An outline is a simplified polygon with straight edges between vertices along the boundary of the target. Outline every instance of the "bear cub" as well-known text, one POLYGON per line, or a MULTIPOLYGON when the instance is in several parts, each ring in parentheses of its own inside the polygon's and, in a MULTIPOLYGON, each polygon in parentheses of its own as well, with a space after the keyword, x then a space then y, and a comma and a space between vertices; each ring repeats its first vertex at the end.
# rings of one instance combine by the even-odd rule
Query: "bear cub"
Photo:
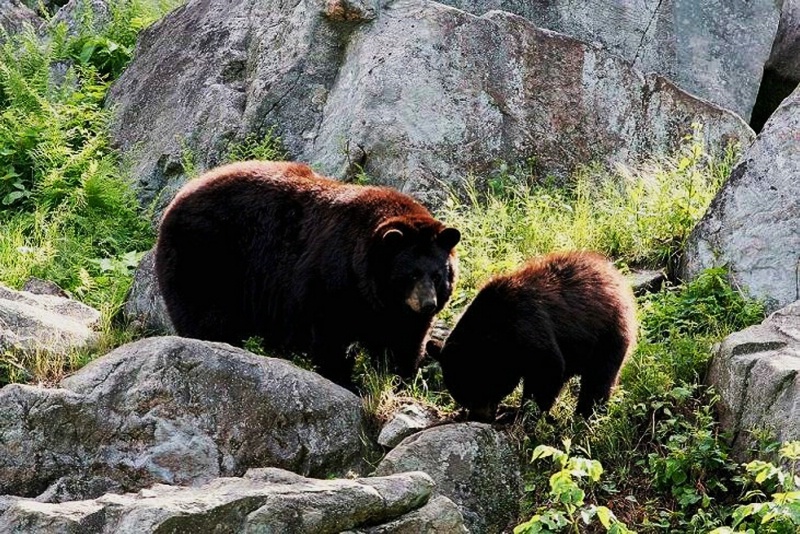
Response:
POLYGON ((522 268, 508 275, 494 277, 480 289, 438 351, 433 346, 430 354, 440 362, 446 387, 457 402, 467 409, 469 419, 493 421, 499 403, 523 380, 523 401, 534 400, 543 413, 548 412, 568 379, 576 375, 582 377, 576 412, 585 417, 590 416, 595 404, 606 402, 617 381, 620 368, 636 343, 637 325, 633 292, 623 275, 602 255, 586 251, 554 253, 531 260, 522 268))
POLYGON ((434 315, 442 309, 450 297, 456 277, 456 247, 461 233, 433 218, 426 208, 409 196, 390 188, 347 184, 323 177, 301 163, 252 161, 221 166, 186 184, 166 209, 161 219, 155 253, 155 272, 170 317, 179 335, 241 346, 246 339, 259 335, 268 349, 308 352, 320 374, 350 389, 353 360, 348 353, 349 346, 358 341, 373 357, 386 353, 396 372, 406 379, 412 376, 424 355, 425 343, 434 315))

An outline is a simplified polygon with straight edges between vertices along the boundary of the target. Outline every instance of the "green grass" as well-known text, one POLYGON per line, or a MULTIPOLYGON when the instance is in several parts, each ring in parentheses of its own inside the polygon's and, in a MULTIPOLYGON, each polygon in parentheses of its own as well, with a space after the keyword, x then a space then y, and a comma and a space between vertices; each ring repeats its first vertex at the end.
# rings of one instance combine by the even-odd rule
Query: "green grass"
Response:
MULTIPOLYGON (((88 8, 79 9, 77 31, 69 33, 65 24, 52 25, 44 37, 37 36, 32 30, 6 40, 0 48, 0 282, 17 289, 31 276, 52 280, 76 298, 101 310, 103 317, 103 337, 98 347, 111 346, 128 335, 114 330, 110 320, 122 304, 139 256, 152 246, 156 234, 137 203, 128 178, 120 172, 119 156, 111 147, 108 131, 110 113, 102 107, 108 87, 132 58, 137 33, 177 4, 156 0, 125 0, 111 3, 108 21, 96 21, 88 8)), ((12 360, 14 355, 4 355, 0 364, 0 383, 28 375, 40 381, 59 377, 60 364, 46 365, 34 358, 12 360), (25 372, 8 372, 21 367, 25 372)), ((62 367, 70 369, 88 358, 86 354, 68 357, 62 367)))
POLYGON ((452 193, 438 215, 449 224, 461 230, 463 238, 459 246, 461 270, 458 288, 449 309, 458 310, 467 302, 477 287, 492 275, 513 269, 527 258, 555 250, 588 249, 601 252, 612 258, 622 267, 654 267, 671 269, 692 228, 705 211, 735 161, 738 148, 731 146, 721 158, 715 159, 703 151, 702 127, 697 126, 685 139, 674 155, 634 166, 619 166, 614 172, 595 167, 580 170, 567 187, 556 187, 523 173, 507 174, 493 180, 487 190, 478 190, 475 179, 468 182, 465 195, 452 193))

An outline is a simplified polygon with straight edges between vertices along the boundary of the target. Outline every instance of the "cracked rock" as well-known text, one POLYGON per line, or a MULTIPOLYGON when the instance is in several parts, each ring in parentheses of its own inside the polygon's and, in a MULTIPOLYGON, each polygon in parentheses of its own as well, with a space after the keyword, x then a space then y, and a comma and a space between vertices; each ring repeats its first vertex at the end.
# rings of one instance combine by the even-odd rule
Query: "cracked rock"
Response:
POLYGON ((38 353, 48 353, 67 354, 73 351, 89 347, 96 342, 100 325, 100 312, 75 300, 54 295, 36 294, 25 291, 16 291, 0 285, 0 352, 7 350, 29 354, 38 353))
POLYGON ((706 268, 727 265, 736 287, 743 287, 751 296, 767 301, 769 311, 773 311, 798 299, 798 275, 800 268, 800 182, 797 178, 800 174, 800 87, 779 106, 751 146, 745 150, 740 161, 715 197, 707 211, 690 236, 683 257, 681 278, 692 279, 706 268))
POLYGON ((447 192, 464 193, 466 176, 491 177, 502 161, 512 168, 535 160, 536 172, 565 179, 577 168, 589 163, 614 164, 672 152, 696 122, 703 123, 706 148, 716 155, 731 142, 750 144, 755 133, 736 113, 696 97, 658 73, 644 73, 605 48, 541 28, 522 17, 498 9, 479 16, 438 3, 421 0, 318 0, 313 2, 261 0, 189 2, 140 34, 133 60, 109 91, 108 105, 116 110, 111 134, 138 179, 139 198, 146 204, 158 197, 157 214, 187 178, 180 155, 187 149, 197 156, 196 167, 200 172, 224 161, 228 145, 251 134, 262 135, 274 126, 290 158, 311 164, 322 173, 343 180, 363 171, 373 183, 398 188, 434 208, 446 199, 447 192))
POLYGON ((493 533, 505 531, 518 518, 521 489, 521 460, 513 449, 506 435, 488 425, 480 423, 458 423, 437 426, 412 435, 404 440, 381 461, 375 472, 377 476, 418 470, 428 473, 436 483, 434 494, 448 497, 458 506, 470 531, 478 533, 493 533))
POLYGON ((718 407, 722 427, 732 432, 734 451, 742 457, 754 442, 750 430, 767 430, 773 437, 781 442, 800 439, 800 300, 770 315, 763 323, 730 335, 720 344, 713 358, 707 378, 707 383, 715 387, 720 396, 718 407))
MULTIPOLYGON (((86 532, 116 534, 135 534, 157 532, 203 532, 212 527, 217 532, 270 532, 290 534, 333 534, 359 527, 385 524, 390 528, 368 532, 395 533, 408 532, 390 526, 412 522, 425 510, 434 483, 427 474, 412 472, 373 478, 325 480, 307 478, 274 468, 249 470, 242 478, 217 478, 198 487, 178 487, 155 485, 137 493, 107 494, 94 500, 72 501, 59 504, 45 503, 19 499, 9 502, 0 520, 0 532, 86 532)), ((432 518, 432 523, 447 524, 451 533, 464 532, 463 521, 441 499, 431 502, 444 518, 432 518)), ((435 532, 423 529, 415 532, 435 532)))
POLYGON ((749 120, 758 93, 764 67, 777 34, 781 17, 781 3, 770 0, 706 0, 702 2, 683 2, 675 0, 642 1, 614 0, 443 0, 443 3, 480 15, 494 9, 509 11, 524 17, 538 26, 569 35, 588 43, 599 43, 611 53, 626 59, 643 72, 655 72, 668 78, 687 91, 735 112, 749 120))
POLYGON ((44 493, 43 500, 90 498, 102 491, 134 491, 154 483, 197 485, 217 477, 240 476, 250 467, 276 467, 318 477, 344 473, 360 465, 364 431, 361 399, 315 373, 301 369, 286 360, 257 356, 226 344, 173 337, 154 337, 125 345, 98 359, 60 383, 59 389, 13 384, 0 389, 0 493, 31 497, 44 493))

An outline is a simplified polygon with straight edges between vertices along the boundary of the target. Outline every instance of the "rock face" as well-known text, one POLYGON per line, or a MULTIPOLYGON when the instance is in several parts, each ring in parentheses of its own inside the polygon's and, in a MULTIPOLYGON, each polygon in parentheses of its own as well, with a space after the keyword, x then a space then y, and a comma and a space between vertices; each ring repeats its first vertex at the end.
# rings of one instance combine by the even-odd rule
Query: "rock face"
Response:
POLYGON ((475 423, 459 423, 434 427, 406 438, 381 461, 374 473, 379 476, 402 472, 419 470, 428 473, 436 483, 435 493, 447 497, 455 502, 461 511, 470 530, 476 533, 497 533, 507 528, 518 516, 521 493, 520 460, 513 451, 506 437, 485 424, 475 423))
POLYGON ((469 534, 462 515, 457 506, 448 498, 441 496, 435 496, 426 505, 395 520, 386 524, 353 531, 353 534, 469 534))
POLYGON ((728 336, 721 344, 713 358, 707 379, 708 383, 714 386, 720 395, 719 408, 722 427, 733 432, 735 451, 744 452, 754 441, 748 431, 755 429, 765 429, 780 441, 800 440, 800 300, 770 315, 763 323, 728 336))
MULTIPOLYGON (((22 32, 26 27, 37 28, 43 21, 35 12, 18 0, 0 0, 0 28, 10 35, 22 32)), ((0 35, 0 42, 2 42, 2 35, 0 35)))
POLYGON ((797 277, 800 257, 800 173, 800 88, 777 109, 756 140, 745 153, 689 238, 682 262, 681 273, 683 278, 692 278, 705 268, 728 264, 735 282, 748 290, 753 297, 767 300, 770 312, 798 299, 797 277))
POLYGON ((687 0, 634 1, 630 0, 588 0, 577 2, 573 0, 445 0, 442 2, 479 15, 497 9, 513 12, 526 18, 538 26, 570 35, 585 42, 599 42, 611 52, 628 60, 638 69, 645 72, 655 72, 668 78, 687 91, 735 112, 749 120, 758 93, 763 67, 769 56, 781 15, 780 5, 772 0, 716 0, 699 3, 687 0))
POLYGON ((772 70, 779 76, 796 84, 800 81, 800 0, 783 0, 781 17, 777 33, 766 68, 772 70))
POLYGON ((11 350, 26 353, 44 352, 66 354, 72 351, 88 347, 96 341, 100 318, 100 312, 75 300, 53 295, 41 295, 23 291, 16 291, 0 285, 0 352, 11 350))
POLYGON ((326 476, 345 471, 361 458, 362 403, 355 395, 311 372, 303 370, 286 361, 256 356, 228 345, 173 337, 149 338, 122 347, 93 362, 65 380, 57 390, 13 384, 0 389, 0 493, 34 497, 47 489, 58 500, 78 497, 80 487, 104 491, 111 487, 131 492, 156 482, 174 484, 199 484, 221 476, 241 476, 249 467, 278 467, 313 476, 326 476), (71 487, 66 493, 57 486, 71 487))
POLYGON ((430 426, 435 423, 438 419, 434 413, 417 404, 412 403, 404 405, 393 415, 383 427, 380 432, 377 439, 378 444, 388 448, 392 448, 399 444, 403 439, 430 426))
MULTIPOLYGON (((367 532, 395 533, 410 532, 397 526, 411 524, 428 506, 415 510, 428 501, 433 485, 431 478, 424 473, 416 472, 352 480, 317 480, 306 478, 278 469, 251 469, 241 478, 220 478, 196 488, 157 485, 134 494, 109 494, 94 500, 52 504, 21 500, 10 504, 0 519, 0 532, 90 532, 114 534, 136 534, 160 532, 204 532, 211 528, 216 532, 270 532, 292 534, 333 534, 364 525, 385 525, 371 528, 367 532)), ((436 499, 430 503, 446 517, 453 517, 455 506, 443 499, 436 499)), ((464 532, 463 520, 457 515, 450 524, 454 529, 445 532, 464 532)), ((433 518, 434 522, 444 525, 442 518, 433 518)))
POLYGON ((628 160, 670 150, 690 129, 691 122, 703 122, 709 147, 716 150, 733 140, 748 145, 754 133, 738 116, 692 96, 657 75, 644 75, 603 48, 535 27, 524 18, 496 10, 479 17, 432 1, 406 0, 340 3, 263 0, 248 0, 231 4, 222 0, 193 0, 144 32, 140 38, 134 60, 109 93, 109 104, 117 109, 113 137, 132 162, 143 202, 156 199, 162 207, 183 181, 182 150, 189 149, 201 170, 223 161, 228 142, 275 126, 292 158, 310 163, 323 173, 344 179, 364 170, 374 182, 393 186, 433 205, 442 196, 443 183, 459 187, 470 172, 483 175, 495 169, 497 162, 522 163, 533 157, 539 170, 560 176, 587 162, 628 160))
POLYGON ((172 324, 156 278, 154 261, 155 257, 152 249, 144 255, 135 272, 133 282, 121 311, 123 320, 136 330, 149 335, 176 335, 175 329, 172 324))

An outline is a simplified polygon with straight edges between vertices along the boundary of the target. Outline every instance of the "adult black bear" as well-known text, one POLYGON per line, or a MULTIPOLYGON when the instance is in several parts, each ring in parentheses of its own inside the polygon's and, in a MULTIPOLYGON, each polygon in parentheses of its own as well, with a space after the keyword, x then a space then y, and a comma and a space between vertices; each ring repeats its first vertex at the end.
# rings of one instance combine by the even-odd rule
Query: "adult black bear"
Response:
POLYGON ((494 278, 485 284, 460 318, 437 355, 431 354, 440 361, 446 386, 456 401, 468 409, 470 419, 493 420, 498 403, 523 380, 523 402, 532 398, 544 413, 550 409, 565 383, 571 376, 582 376, 576 413, 589 417, 595 403, 606 402, 617 379, 620 368, 635 344, 637 329, 634 297, 629 284, 607 259, 596 253, 580 251, 551 254, 531 261, 518 271, 494 278))
POLYGON ((433 218, 427 209, 408 196, 390 188, 346 184, 320 176, 300 163, 251 161, 222 166, 187 184, 166 209, 160 224, 155 259, 157 278, 171 319, 179 335, 240 345, 249 337, 261 336, 268 348, 308 352, 322 375, 350 388, 353 360, 347 357, 348 346, 359 341, 372 355, 386 349, 397 373, 410 378, 423 356, 425 341, 433 319, 449 299, 456 276, 456 247, 461 233, 433 218))

